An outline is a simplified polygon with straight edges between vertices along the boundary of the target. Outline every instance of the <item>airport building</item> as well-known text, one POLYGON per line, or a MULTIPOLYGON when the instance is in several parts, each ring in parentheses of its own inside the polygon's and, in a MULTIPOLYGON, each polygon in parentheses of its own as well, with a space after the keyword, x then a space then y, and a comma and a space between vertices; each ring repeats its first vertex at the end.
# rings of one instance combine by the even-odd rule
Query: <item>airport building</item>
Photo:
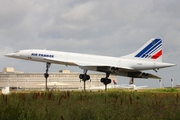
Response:
MULTIPOLYGON (((44 89, 45 87, 45 82, 44 73, 26 73, 18 71, 15 71, 14 68, 10 67, 7 67, 3 69, 3 70, 0 74, 0 86, 1 88, 6 87, 14 88, 31 89, 44 89)), ((69 89, 83 89, 84 82, 79 79, 79 74, 82 74, 80 73, 71 72, 68 70, 62 70, 56 73, 49 73, 49 76, 47 81, 48 83, 48 87, 50 88, 69 89)), ((101 86, 104 84, 100 82, 101 77, 105 77, 105 74, 101 73, 103 74, 89 74, 91 78, 91 80, 86 81, 86 87, 96 87, 101 86)), ((109 79, 110 78, 112 80, 117 80, 117 76, 110 75, 109 79)), ((113 81, 111 84, 113 85, 113 81)))

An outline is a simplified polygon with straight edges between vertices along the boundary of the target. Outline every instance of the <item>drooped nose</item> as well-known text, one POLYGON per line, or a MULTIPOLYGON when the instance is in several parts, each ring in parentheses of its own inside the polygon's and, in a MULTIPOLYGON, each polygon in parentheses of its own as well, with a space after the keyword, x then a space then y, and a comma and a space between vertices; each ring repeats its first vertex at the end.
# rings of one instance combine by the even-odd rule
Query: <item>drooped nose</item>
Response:
POLYGON ((7 53, 9 54, 5 54, 5 56, 10 57, 15 57, 16 56, 15 53, 7 53))

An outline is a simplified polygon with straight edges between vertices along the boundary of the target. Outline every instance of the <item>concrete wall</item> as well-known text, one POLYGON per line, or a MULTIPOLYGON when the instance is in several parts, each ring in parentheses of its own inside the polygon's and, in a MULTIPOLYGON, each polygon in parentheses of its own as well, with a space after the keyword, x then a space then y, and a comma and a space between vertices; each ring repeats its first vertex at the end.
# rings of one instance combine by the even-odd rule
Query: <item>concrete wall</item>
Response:
MULTIPOLYGON (((44 73, 9 73, 5 72, 7 73, 0 73, 0 87, 13 87, 30 88, 45 88, 45 86, 41 86, 37 84, 41 84, 45 83, 44 73)), ((79 75, 81 73, 49 73, 48 83, 49 82, 59 82, 68 84, 72 84, 69 86, 61 86, 61 88, 66 87, 72 88, 76 88, 83 87, 83 82, 80 82, 79 75)), ((89 74, 91 77, 91 82, 89 81, 86 82, 86 86, 88 87, 93 86, 101 86, 103 85, 100 81, 101 78, 106 76, 104 75, 106 74, 89 74)), ((117 80, 117 77, 115 76, 110 76, 109 78, 113 80, 117 80)), ((111 84, 113 84, 112 82, 111 84)))

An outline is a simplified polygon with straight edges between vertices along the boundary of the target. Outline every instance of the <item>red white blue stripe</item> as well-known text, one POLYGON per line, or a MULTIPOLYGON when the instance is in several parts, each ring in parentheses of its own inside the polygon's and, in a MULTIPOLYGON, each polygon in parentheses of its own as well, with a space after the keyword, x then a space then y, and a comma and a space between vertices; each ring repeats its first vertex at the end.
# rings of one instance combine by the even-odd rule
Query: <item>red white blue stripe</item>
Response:
POLYGON ((134 56, 140 58, 145 58, 156 59, 160 57, 161 55, 162 57, 162 40, 160 39, 154 39, 154 41, 153 39, 151 43, 150 43, 143 49, 138 53, 134 56))

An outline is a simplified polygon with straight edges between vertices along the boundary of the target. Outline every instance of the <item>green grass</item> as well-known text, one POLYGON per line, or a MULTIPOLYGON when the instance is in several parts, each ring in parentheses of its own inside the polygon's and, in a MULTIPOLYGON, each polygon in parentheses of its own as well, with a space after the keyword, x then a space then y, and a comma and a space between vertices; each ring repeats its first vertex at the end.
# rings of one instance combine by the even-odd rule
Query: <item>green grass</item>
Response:
POLYGON ((160 88, 156 89, 149 89, 145 91, 152 92, 176 92, 180 91, 176 88, 160 88))
POLYGON ((3 120, 87 120, 125 120, 129 119, 134 120, 154 120, 156 119, 161 120, 168 119, 166 120, 173 119, 180 119, 179 112, 180 114, 180 93, 173 90, 169 90, 163 91, 159 89, 150 91, 147 90, 138 92, 139 91, 126 91, 114 89, 115 90, 110 90, 106 92, 102 91, 92 92, 84 92, 80 91, 64 92, 59 91, 49 92, 26 92, 12 93, 8 95, 0 95, 0 119, 3 120))

